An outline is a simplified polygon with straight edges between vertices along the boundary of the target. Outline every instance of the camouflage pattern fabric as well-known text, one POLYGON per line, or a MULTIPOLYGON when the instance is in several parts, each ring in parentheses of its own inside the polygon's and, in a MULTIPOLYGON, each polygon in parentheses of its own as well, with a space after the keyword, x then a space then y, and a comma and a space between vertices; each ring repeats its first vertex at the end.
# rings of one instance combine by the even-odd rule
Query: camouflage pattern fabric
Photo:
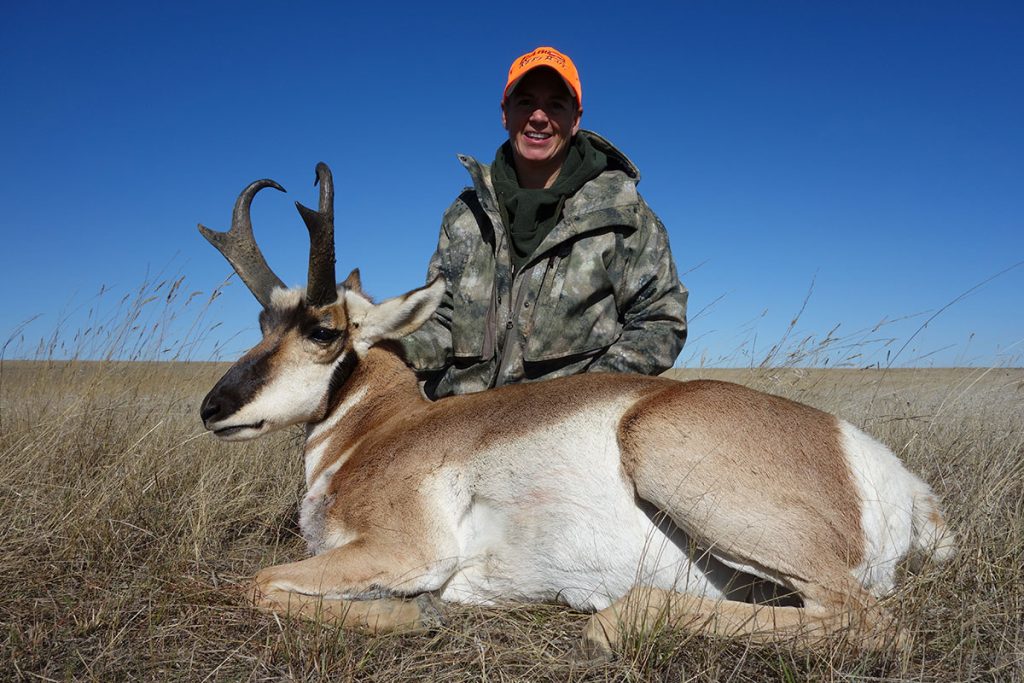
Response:
POLYGON ((521 269, 513 273, 509 243, 490 180, 490 168, 467 156, 458 157, 474 181, 444 213, 437 250, 429 262, 427 281, 443 276, 448 288, 436 313, 421 329, 402 340, 407 358, 425 380, 424 390, 431 398, 475 392, 506 384, 554 378, 584 372, 610 371, 656 374, 672 366, 685 341, 687 291, 679 281, 663 224, 638 194, 639 173, 635 166, 607 140, 589 131, 579 131, 610 158, 610 167, 566 200, 560 220, 521 269))

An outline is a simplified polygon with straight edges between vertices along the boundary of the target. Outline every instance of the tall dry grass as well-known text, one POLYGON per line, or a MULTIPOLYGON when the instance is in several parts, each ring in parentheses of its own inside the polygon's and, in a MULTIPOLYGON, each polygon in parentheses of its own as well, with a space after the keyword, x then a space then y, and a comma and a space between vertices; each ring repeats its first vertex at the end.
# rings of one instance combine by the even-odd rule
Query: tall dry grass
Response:
POLYGON ((285 621, 246 608, 242 586, 262 566, 304 557, 295 522, 303 485, 298 433, 280 433, 255 442, 223 445, 204 433, 197 416, 199 401, 226 366, 188 360, 199 339, 211 334, 206 297, 165 285, 144 287, 92 330, 51 335, 35 361, 4 362, 0 368, 0 598, 1 676, 26 680, 229 680, 504 681, 1021 680, 1024 672, 1024 371, 1011 369, 929 370, 812 370, 784 366, 787 351, 744 370, 681 370, 676 377, 713 376, 739 381, 838 412, 888 443, 943 496, 950 521, 960 536, 961 551, 952 563, 907 576, 889 603, 914 641, 906 651, 862 654, 842 644, 810 652, 779 645, 763 646, 662 633, 630 643, 617 659, 604 665, 578 665, 570 656, 587 616, 549 605, 510 605, 487 609, 450 606, 448 626, 429 636, 363 636, 316 624, 285 621), (196 317, 183 334, 166 332, 171 321, 184 314, 196 317))

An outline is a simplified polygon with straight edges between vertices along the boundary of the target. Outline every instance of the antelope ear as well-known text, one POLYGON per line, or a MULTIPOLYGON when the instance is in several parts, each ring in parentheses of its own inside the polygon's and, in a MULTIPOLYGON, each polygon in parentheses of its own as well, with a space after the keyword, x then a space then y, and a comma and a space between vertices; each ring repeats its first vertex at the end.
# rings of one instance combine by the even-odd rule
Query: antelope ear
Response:
POLYGON ((398 339, 410 334, 426 322, 434 312, 444 296, 446 286, 443 278, 436 278, 430 284, 401 296, 389 299, 377 305, 371 303, 362 296, 352 293, 346 293, 346 300, 352 325, 356 330, 354 334, 356 352, 361 354, 380 341, 398 339))
POLYGON ((352 270, 342 284, 347 290, 362 293, 360 272, 358 268, 352 270))

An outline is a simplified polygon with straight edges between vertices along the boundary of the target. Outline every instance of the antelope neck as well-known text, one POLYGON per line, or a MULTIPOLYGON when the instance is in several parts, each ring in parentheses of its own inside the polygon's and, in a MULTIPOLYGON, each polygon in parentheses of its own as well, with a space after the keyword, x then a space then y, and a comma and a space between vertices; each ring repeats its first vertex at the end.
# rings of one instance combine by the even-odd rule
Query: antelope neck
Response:
POLYGON ((396 350, 387 344, 370 348, 363 358, 352 361, 355 366, 347 371, 339 368, 339 385, 332 387, 328 401, 329 407, 323 420, 308 425, 304 453, 307 485, 311 485, 327 467, 341 466, 349 457, 364 436, 392 419, 401 419, 430 404, 420 393, 415 375, 406 365, 396 350))

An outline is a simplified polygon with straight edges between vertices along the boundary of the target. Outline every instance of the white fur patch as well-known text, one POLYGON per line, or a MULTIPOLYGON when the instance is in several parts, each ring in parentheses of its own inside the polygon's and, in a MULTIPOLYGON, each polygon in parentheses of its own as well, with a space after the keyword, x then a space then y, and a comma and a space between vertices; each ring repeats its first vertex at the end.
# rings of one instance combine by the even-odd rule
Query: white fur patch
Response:
MULTIPOLYGON (((305 302, 306 287, 299 287, 285 288, 277 287, 272 290, 270 303, 272 307, 280 309, 286 309, 293 308, 305 302)), ((346 290, 344 287, 339 285, 337 288, 337 294, 339 301, 344 297, 346 290)))
POLYGON ((264 422, 268 429, 308 422, 319 408, 327 391, 336 366, 341 357, 332 364, 298 363, 289 367, 279 367, 276 373, 247 404, 233 414, 225 424, 217 424, 218 430, 234 424, 252 424, 264 422))
POLYGON ((326 513, 333 502, 333 497, 327 494, 331 480, 346 458, 340 458, 337 462, 326 468, 309 488, 300 506, 299 527, 310 553, 315 555, 325 550, 343 545, 354 539, 353 535, 342 530, 337 523, 333 523, 329 531, 326 526, 326 513))
MULTIPOLYGON (((325 420, 310 426, 307 435, 307 442, 323 435, 329 434, 350 410, 356 405, 363 400, 369 388, 364 386, 340 403, 325 420)), ((312 486, 311 477, 318 468, 324 453, 329 449, 331 442, 330 438, 325 438, 318 446, 305 452, 304 461, 307 486, 312 486)))
POLYGON ((287 289, 278 287, 272 290, 270 299, 272 307, 280 309, 288 309, 296 307, 304 301, 305 295, 305 287, 287 288, 287 289))
POLYGON ((410 292, 405 295, 389 299, 379 304, 373 304, 360 294, 353 292, 346 292, 346 307, 354 328, 359 330, 353 334, 353 346, 360 358, 374 345, 383 340, 401 338, 419 328, 433 313, 444 294, 445 288, 443 280, 435 280, 426 287, 410 292))
POLYGON ((896 564, 911 550, 913 542, 913 509, 915 497, 931 493, 926 484, 906 469, 902 463, 887 447, 847 422, 840 420, 843 446, 862 506, 861 523, 865 536, 864 561, 854 569, 854 574, 875 596, 881 596, 891 591, 894 585, 896 564))
POLYGON ((456 538, 459 563, 441 599, 482 604, 503 599, 559 601, 584 610, 603 609, 637 583, 719 598, 731 572, 711 558, 691 561, 688 540, 678 529, 667 536, 636 504, 632 487, 623 479, 615 427, 623 409, 633 399, 624 397, 526 436, 497 445, 473 458, 470 469, 454 464, 423 484, 425 495, 437 505, 435 513, 456 538))
POLYGON ((365 397, 368 387, 362 387, 339 404, 324 421, 310 426, 307 436, 307 441, 320 436, 326 436, 319 445, 305 452, 304 461, 307 490, 300 509, 300 529, 311 553, 316 554, 330 548, 338 547, 352 541, 355 537, 333 521, 328 529, 325 518, 326 511, 333 502, 333 498, 327 495, 327 490, 334 475, 347 460, 351 453, 347 452, 341 454, 312 481, 313 474, 319 467, 324 456, 330 449, 332 444, 329 434, 346 414, 365 397))

